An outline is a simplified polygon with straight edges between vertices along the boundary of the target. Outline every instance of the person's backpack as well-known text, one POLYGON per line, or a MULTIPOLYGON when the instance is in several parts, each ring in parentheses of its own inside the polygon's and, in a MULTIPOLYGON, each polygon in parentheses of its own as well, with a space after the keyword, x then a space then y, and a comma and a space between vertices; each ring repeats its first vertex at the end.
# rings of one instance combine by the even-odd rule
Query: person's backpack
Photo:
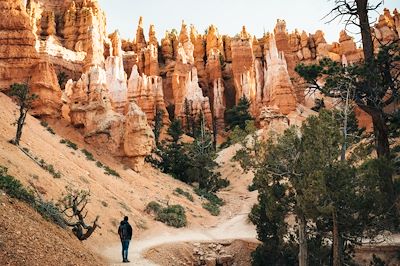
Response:
POLYGON ((130 237, 129 230, 129 225, 126 223, 122 223, 124 224, 121 224, 119 229, 120 233, 120 237, 124 240, 130 239, 128 238, 130 237))

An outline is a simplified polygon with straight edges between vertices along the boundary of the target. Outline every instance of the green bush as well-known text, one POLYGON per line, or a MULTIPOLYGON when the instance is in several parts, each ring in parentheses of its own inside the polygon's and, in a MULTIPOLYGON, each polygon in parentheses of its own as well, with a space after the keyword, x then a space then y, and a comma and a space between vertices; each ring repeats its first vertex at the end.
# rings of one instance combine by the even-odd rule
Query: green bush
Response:
POLYGON ((0 189, 2 190, 8 195, 13 198, 16 198, 31 204, 34 204, 35 200, 34 196, 31 192, 24 188, 21 182, 8 174, 8 169, 4 167, 0 166, 0 189))
POLYGON ((202 207, 207 210, 212 214, 210 215, 217 216, 220 214, 220 206, 212 203, 210 202, 206 202, 208 203, 204 203, 203 202, 202 207))
POLYGON ((180 205, 172 205, 165 208, 162 208, 158 213, 156 217, 156 220, 164 223, 170 226, 174 227, 179 228, 183 227, 187 225, 187 221, 185 212, 184 208, 180 205))
POLYGON ((145 209, 145 212, 150 213, 158 214, 158 213, 162 208, 162 207, 158 202, 152 201, 149 203, 148 203, 145 209))
POLYGON ((42 168, 49 172, 53 177, 54 178, 61 178, 62 175, 60 171, 55 170, 54 166, 50 164, 50 165, 48 164, 42 159, 40 162, 42 168))
POLYGON ((86 156, 87 160, 91 161, 95 161, 93 154, 86 150, 87 149, 83 149, 81 150, 84 155, 86 156))
POLYGON ((175 191, 176 193, 184 196, 185 197, 189 200, 193 202, 194 200, 193 196, 188 192, 183 190, 180 188, 176 188, 175 191))
POLYGON ((36 211, 41 214, 42 217, 51 222, 63 228, 66 228, 66 223, 62 213, 60 211, 57 207, 53 202, 48 202, 38 199, 36 202, 35 207, 36 211))
POLYGON ((184 208, 180 205, 173 205, 165 207, 163 207, 157 202, 153 201, 147 204, 145 211, 148 213, 153 213, 155 216, 155 220, 162 222, 170 226, 178 228, 186 226, 187 224, 186 214, 184 208))
POLYGON ((23 187, 20 181, 9 175, 8 174, 8 169, 4 167, 0 166, 0 189, 4 191, 10 197, 18 199, 25 202, 38 212, 41 216, 47 220, 56 224, 65 229, 66 224, 63 215, 55 205, 51 202, 47 202, 40 199, 35 198, 32 192, 23 187))
POLYGON ((97 167, 102 168, 103 168, 103 164, 99 161, 97 161, 96 164, 97 167))
POLYGON ((251 192, 256 191, 258 189, 256 185, 254 183, 250 183, 252 184, 248 185, 248 191, 251 192))
POLYGON ((40 125, 46 128, 49 126, 47 122, 46 121, 42 121, 41 120, 40 125))
POLYGON ((223 206, 225 202, 216 195, 214 193, 208 192, 207 191, 203 189, 195 188, 194 190, 196 194, 206 199, 211 203, 215 205, 223 206))
POLYGON ((55 135, 55 131, 50 127, 47 127, 47 131, 53 135, 55 135))
POLYGON ((76 144, 69 140, 63 139, 61 139, 60 142, 61 144, 65 144, 68 147, 74 150, 78 150, 78 148, 77 144, 76 144))
POLYGON ((103 169, 105 170, 104 174, 109 175, 115 176, 116 177, 120 177, 119 173, 109 167, 110 166, 103 165, 103 169))
POLYGON ((42 121, 40 122, 41 126, 45 127, 47 131, 51 133, 52 135, 56 135, 55 134, 54 130, 50 127, 49 128, 49 124, 45 121, 42 121))
POLYGON ((202 197, 209 201, 208 202, 202 204, 202 207, 207 210, 214 216, 216 216, 220 214, 220 206, 222 206, 225 204, 223 200, 213 193, 207 191, 203 189, 195 188, 194 190, 196 194, 202 197))

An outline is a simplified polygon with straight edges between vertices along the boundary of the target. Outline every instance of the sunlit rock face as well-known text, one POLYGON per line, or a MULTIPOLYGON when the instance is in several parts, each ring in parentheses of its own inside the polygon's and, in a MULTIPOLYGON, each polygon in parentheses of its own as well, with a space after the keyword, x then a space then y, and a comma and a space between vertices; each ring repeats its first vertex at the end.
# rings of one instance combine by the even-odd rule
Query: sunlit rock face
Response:
POLYGON ((154 121, 157 109, 163 112, 163 121, 165 125, 169 122, 168 113, 165 106, 162 83, 162 78, 158 76, 147 76, 143 73, 142 75, 139 74, 137 66, 135 65, 132 70, 131 75, 128 82, 128 101, 137 103, 137 104, 143 111, 146 114, 148 121, 154 121))
POLYGON ((236 102, 238 102, 241 97, 246 97, 253 103, 255 102, 256 94, 256 75, 254 66, 255 62, 255 57, 253 51, 253 37, 247 32, 244 26, 242 30, 239 37, 235 38, 231 43, 232 59, 232 68, 233 76, 236 92, 236 102))
MULTIPOLYGON (((191 115, 197 118, 199 118, 202 113, 206 119, 208 126, 212 126, 212 117, 210 103, 208 97, 204 96, 204 92, 200 86, 200 82, 194 56, 195 46, 192 42, 186 25, 183 21, 180 34, 179 35, 177 47, 173 46, 175 58, 175 62, 170 62, 165 71, 168 80, 164 83, 166 95, 174 106, 174 113, 175 117, 180 118, 185 122, 184 117, 191 115)), ((175 43, 174 39, 171 43, 175 43)))
POLYGON ((278 107, 279 111, 283 114, 288 114, 296 109, 297 103, 294 87, 291 81, 287 68, 287 64, 284 56, 284 52, 278 52, 276 45, 275 39, 272 34, 269 40, 269 49, 266 54, 266 58, 267 68, 264 88, 263 93, 263 103, 269 105, 278 107))
POLYGON ((114 110, 122 114, 124 113, 125 106, 127 102, 127 79, 123 64, 122 51, 121 47, 122 45, 118 31, 109 36, 111 43, 110 55, 105 62, 105 66, 107 81, 108 90, 111 101, 113 105, 114 110))
POLYGON ((104 44, 107 38, 106 31, 106 21, 105 14, 99 7, 97 1, 93 0, 72 2, 71 3, 64 15, 64 26, 62 31, 65 41, 65 45, 68 49, 76 51, 83 51, 87 53, 84 64, 84 71, 94 65, 99 65, 104 63, 104 44))
MULTIPOLYGON (((161 40, 157 40, 156 27, 152 24, 147 33, 143 26, 143 18, 139 18, 137 29, 131 40, 122 40, 117 32, 106 35, 106 16, 96 0, 28 0, 25 5, 21 0, 0 0, 0 16, 7 19, 0 20, 0 90, 5 91, 14 83, 27 82, 39 98, 32 109, 33 115, 59 117, 61 112, 61 101, 70 113, 65 115, 75 127, 83 127, 85 136, 97 145, 104 145, 117 157, 131 165, 142 165, 142 160, 152 141, 149 125, 153 125, 157 110, 162 110, 164 124, 174 117, 184 121, 188 114, 195 117, 204 116, 210 129, 216 126, 220 132, 225 128, 224 119, 225 111, 233 106, 245 95, 251 102, 250 110, 258 124, 273 125, 280 116, 285 116, 290 123, 300 123, 310 112, 310 100, 305 97, 306 88, 294 70, 298 63, 312 64, 327 56, 339 63, 344 57, 349 64, 363 60, 363 51, 345 31, 340 33, 338 42, 327 43, 321 30, 312 34, 302 31, 288 32, 285 20, 278 20, 272 32, 258 38, 244 28, 235 36, 220 35, 216 26, 210 25, 204 33, 199 33, 193 25, 187 26, 183 21, 180 33, 175 30, 167 32, 161 40), (124 131, 134 131, 135 126, 138 130, 134 136, 146 144, 144 148, 134 141, 132 136, 124 131), (61 73, 69 79, 66 85, 57 78, 61 73), (274 114, 270 123, 263 123, 268 112, 274 114), (104 144, 106 137, 102 132, 107 132, 112 141, 108 144, 104 144)), ((396 10, 391 14, 386 8, 373 28, 375 50, 379 50, 379 45, 398 40, 400 28, 400 16, 396 10)), ((367 127, 370 122, 365 114, 358 112, 360 123, 367 127)))
MULTIPOLYGON (((69 106, 71 124, 84 129, 85 140, 95 146, 107 149, 111 154, 127 163, 134 170, 140 170, 144 162, 144 158, 150 153, 153 146, 154 138, 151 128, 148 124, 146 115, 135 102, 128 102, 127 88, 124 93, 126 96, 123 102, 125 103, 124 109, 120 109, 115 103, 115 90, 112 97, 108 86, 116 84, 110 83, 109 72, 98 66, 93 67, 76 82, 69 80, 66 86, 64 98, 69 106)), ((121 96, 118 90, 117 96, 121 96)))

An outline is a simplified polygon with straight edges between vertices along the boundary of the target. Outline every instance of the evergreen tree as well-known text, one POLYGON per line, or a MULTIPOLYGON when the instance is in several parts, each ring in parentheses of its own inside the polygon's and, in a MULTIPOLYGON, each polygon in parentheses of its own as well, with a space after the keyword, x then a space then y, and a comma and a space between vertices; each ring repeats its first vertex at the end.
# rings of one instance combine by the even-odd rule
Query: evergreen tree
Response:
POLYGON ((172 138, 172 142, 174 143, 178 143, 178 142, 181 138, 184 132, 183 133, 181 122, 181 121, 176 119, 172 121, 169 128, 168 128, 167 132, 172 138))
MULTIPOLYGON (((326 59, 320 61, 318 65, 312 65, 306 66, 302 64, 296 67, 296 71, 314 88, 319 90, 326 95, 333 97, 338 97, 345 99, 350 92, 351 98, 357 105, 361 109, 370 115, 372 119, 374 132, 375 146, 378 157, 387 160, 391 159, 389 140, 389 131, 388 122, 391 116, 385 112, 385 108, 399 99, 400 79, 399 81, 400 70, 398 66, 400 62, 400 46, 398 40, 381 46, 379 52, 375 55, 371 26, 368 15, 370 11, 375 11, 384 1, 362 0, 335 0, 335 5, 330 14, 334 15, 333 20, 339 17, 344 18, 346 25, 355 25, 359 27, 363 46, 364 62, 359 63, 348 66, 344 66, 326 59), (325 86, 320 86, 317 81, 322 78, 326 80, 325 86)), ((394 187, 393 176, 384 176, 385 182, 381 188, 382 192, 387 193, 388 203, 389 206, 396 205, 398 200, 398 196, 394 187)), ((398 208, 393 208, 393 217, 399 217, 399 212, 398 208)), ((384 173, 390 174, 384 171, 380 175, 382 177, 384 173)))
POLYGON ((168 134, 171 136, 172 140, 162 151, 162 170, 166 173, 171 174, 175 178, 187 183, 191 182, 190 181, 186 173, 188 166, 189 159, 185 150, 184 145, 180 142, 183 132, 180 120, 173 120, 168 130, 168 134))
POLYGON ((221 178, 220 173, 216 171, 218 164, 214 161, 216 154, 213 144, 211 135, 205 128, 203 115, 201 113, 200 120, 200 130, 191 144, 182 144, 181 139, 184 132, 180 120, 173 120, 170 125, 167 131, 171 138, 170 142, 165 142, 156 149, 151 157, 146 157, 148 161, 165 173, 169 174, 175 178, 189 184, 198 183, 199 187, 202 191, 214 193, 220 189, 229 185, 229 181, 221 178))
POLYGON ((321 111, 319 117, 312 116, 306 120, 301 129, 290 128, 274 142, 270 141, 260 150, 243 149, 236 155, 242 165, 248 164, 254 167, 255 173, 254 183, 259 193, 259 200, 253 209, 250 218, 256 225, 259 238, 262 244, 253 255, 253 265, 285 265, 285 259, 292 259, 292 265, 294 256, 297 252, 299 265, 325 265, 330 263, 333 255, 328 251, 333 248, 327 240, 333 241, 334 245, 338 245, 339 257, 342 263, 349 259, 352 251, 352 246, 360 244, 362 239, 372 238, 381 232, 386 224, 384 222, 390 210, 385 209, 384 199, 385 195, 376 189, 382 181, 378 178, 383 165, 374 161, 367 161, 358 168, 345 161, 340 161, 341 147, 343 136, 334 112, 321 111), (293 226, 286 221, 289 216, 295 216, 297 223, 293 226), (371 198, 377 199, 374 203, 371 198))
POLYGON ((233 129, 237 126, 243 130, 245 129, 246 125, 246 121, 253 120, 255 120, 254 119, 249 112, 250 105, 250 101, 244 96, 240 98, 239 103, 231 109, 227 110, 225 114, 225 118, 227 125, 229 129, 233 129))
POLYGON ((219 165, 215 162, 216 156, 211 134, 206 130, 205 125, 204 117, 201 112, 200 121, 200 131, 197 135, 193 142, 188 147, 189 167, 187 170, 187 174, 190 179, 190 182, 196 182, 199 184, 199 188, 208 192, 216 192, 221 188, 225 187, 230 183, 226 180, 220 178, 220 173, 215 170, 219 165))

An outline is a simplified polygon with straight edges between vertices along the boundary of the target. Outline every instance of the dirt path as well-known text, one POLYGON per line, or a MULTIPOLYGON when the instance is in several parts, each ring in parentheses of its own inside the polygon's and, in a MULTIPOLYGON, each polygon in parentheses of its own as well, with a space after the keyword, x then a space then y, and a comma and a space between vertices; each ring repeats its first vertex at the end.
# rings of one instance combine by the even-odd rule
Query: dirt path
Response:
MULTIPOLYGON (((131 263, 122 265, 144 265, 158 265, 143 258, 141 254, 150 248, 165 244, 184 242, 197 242, 221 240, 242 239, 256 239, 256 232, 254 226, 247 221, 248 213, 242 213, 217 226, 206 229, 200 229, 196 230, 192 229, 186 229, 173 232, 166 232, 143 239, 137 241, 133 240, 129 252, 129 259, 131 263)), ((107 258, 111 265, 119 265, 121 260, 121 247, 120 243, 116 243, 102 251, 102 255, 107 258)))

